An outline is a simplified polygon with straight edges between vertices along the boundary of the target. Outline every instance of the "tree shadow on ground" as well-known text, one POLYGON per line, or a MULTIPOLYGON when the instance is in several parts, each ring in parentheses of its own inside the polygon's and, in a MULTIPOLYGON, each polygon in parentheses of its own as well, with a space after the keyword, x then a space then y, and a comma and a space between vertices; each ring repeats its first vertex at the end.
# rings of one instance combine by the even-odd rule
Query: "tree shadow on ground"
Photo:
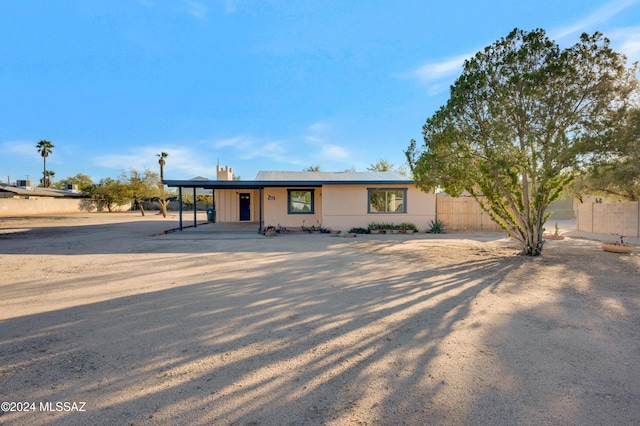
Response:
MULTIPOLYGON (((258 223, 248 225, 240 224, 212 224, 198 220, 198 227, 193 227, 193 220, 183 222, 184 231, 175 231, 180 226, 175 216, 166 219, 143 217, 136 213, 96 213, 91 215, 65 216, 56 216, 0 218, 0 254, 20 255, 25 254, 70 255, 127 253, 131 251, 127 243, 133 241, 141 243, 135 252, 179 252, 186 247, 188 251, 203 252, 221 252, 230 250, 237 246, 227 242, 235 240, 247 240, 241 249, 256 241, 270 241, 280 245, 277 240, 308 237, 308 235, 283 235, 271 238, 258 234, 258 223), (91 221, 108 220, 113 217, 113 222, 103 223, 91 223, 91 221), (40 221, 53 224, 41 225, 40 221)), ((462 233, 398 235, 359 235, 356 241, 408 241, 416 239, 443 240, 465 239, 472 241, 494 241, 505 237, 503 232, 466 232, 462 233)), ((317 238, 330 238, 325 234, 311 236, 317 238)))
MULTIPOLYGON (((450 355, 444 344, 460 325, 470 320, 470 311, 479 295, 497 290, 509 274, 520 269, 521 259, 503 257, 418 266, 397 256, 387 256, 361 250, 358 245, 338 242, 331 250, 316 248, 296 253, 279 252, 265 258, 236 249, 233 266, 212 268, 213 275, 198 282, 146 293, 109 299, 53 311, 7 319, 1 328, 2 399, 41 401, 86 401, 86 413, 5 413, 0 420, 9 424, 244 424, 413 424, 439 420, 432 402, 448 383, 433 363, 450 355)), ((185 253, 185 259, 176 259, 173 267, 206 260, 185 253)), ((108 282, 111 271, 97 271, 95 280, 108 282)))
POLYGON ((472 368, 463 375, 468 389, 478 395, 476 404, 465 407, 460 416, 466 424, 520 424, 617 425, 637 424, 640 414, 640 370, 636 367, 640 362, 640 341, 637 334, 640 329, 640 259, 636 256, 622 256, 604 252, 596 246, 567 250, 557 246, 545 251, 544 257, 521 267, 515 278, 527 276, 528 280, 520 279, 501 285, 497 296, 515 300, 512 295, 518 295, 516 308, 502 315, 503 320, 486 326, 482 334, 482 354, 476 357, 472 368), (550 269, 555 273, 552 281, 545 281, 543 272, 550 269))

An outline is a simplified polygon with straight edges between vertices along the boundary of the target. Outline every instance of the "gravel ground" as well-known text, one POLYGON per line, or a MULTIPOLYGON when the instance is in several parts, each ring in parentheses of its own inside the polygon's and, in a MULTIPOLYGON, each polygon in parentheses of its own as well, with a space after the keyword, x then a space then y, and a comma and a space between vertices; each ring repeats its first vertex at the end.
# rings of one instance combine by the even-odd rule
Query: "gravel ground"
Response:
POLYGON ((597 241, 571 237, 546 243, 543 256, 532 258, 516 256, 517 247, 500 232, 341 237, 322 235, 283 235, 269 238, 253 233, 219 232, 214 224, 161 235, 162 231, 177 227, 176 217, 140 216, 129 214, 88 214, 26 218, 0 218, 0 401, 15 402, 0 412, 0 425, 406 425, 427 424, 464 425, 640 425, 640 246, 630 255, 605 253, 597 241))

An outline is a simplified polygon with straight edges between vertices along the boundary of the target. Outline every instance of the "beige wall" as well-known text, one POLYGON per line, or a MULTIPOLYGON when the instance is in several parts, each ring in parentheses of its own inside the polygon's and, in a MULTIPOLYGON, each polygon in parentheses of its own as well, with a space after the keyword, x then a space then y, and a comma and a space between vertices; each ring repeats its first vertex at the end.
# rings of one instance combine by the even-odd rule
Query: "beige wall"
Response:
POLYGON ((576 214, 575 212, 577 207, 577 201, 573 195, 565 192, 560 198, 552 202, 547 209, 551 214, 549 219, 554 220, 565 220, 574 219, 576 214))
MULTIPOLYGON (((292 229, 314 226, 321 226, 335 230, 347 231, 354 227, 366 228, 369 222, 413 223, 421 230, 427 229, 429 222, 435 218, 435 194, 427 194, 412 186, 387 185, 375 186, 375 188, 400 188, 407 189, 407 213, 382 213, 374 214, 368 213, 368 188, 374 186, 362 185, 326 185, 321 188, 299 187, 292 188, 280 187, 266 187, 263 191, 263 226, 280 226, 292 229), (288 189, 308 189, 314 191, 314 214, 288 214, 288 189)), ((259 221, 259 190, 216 190, 216 222, 237 222, 239 218, 239 194, 245 192, 251 193, 251 221, 259 221)))
POLYGON ((640 202, 628 202, 626 203, 583 203, 578 206, 577 223, 578 230, 591 233, 611 235, 623 235, 631 237, 640 237, 640 202))
POLYGON ((273 187, 275 188, 264 188, 263 198, 264 212, 264 226, 275 226, 279 225, 288 228, 299 228, 303 226, 303 220, 306 227, 315 226, 326 226, 322 221, 323 207, 322 203, 323 195, 323 188, 314 188, 296 187, 291 189, 314 190, 314 214, 288 214, 288 188, 273 187))
POLYGON ((413 186, 387 185, 378 185, 374 186, 364 185, 324 185, 322 194, 323 226, 336 230, 347 231, 354 227, 366 228, 369 223, 373 222, 400 223, 407 222, 414 223, 422 231, 427 228, 427 224, 435 218, 435 195, 425 193, 413 186), (407 189, 407 213, 368 213, 368 188, 392 188, 407 189))
MULTIPOLYGON (((96 207, 89 199, 83 198, 63 198, 41 197, 32 197, 28 199, 8 198, 0 199, 0 217, 45 214, 81 213, 99 211, 96 207)), ((113 211, 126 211, 130 209, 130 205, 116 207, 113 211)), ((106 211, 106 208, 100 210, 106 211)))
POLYGON ((227 189, 221 190, 217 189, 215 192, 216 218, 216 222, 238 222, 240 217, 239 201, 241 193, 250 193, 251 213, 251 217, 250 221, 255 222, 259 222, 259 190, 234 190, 227 189))

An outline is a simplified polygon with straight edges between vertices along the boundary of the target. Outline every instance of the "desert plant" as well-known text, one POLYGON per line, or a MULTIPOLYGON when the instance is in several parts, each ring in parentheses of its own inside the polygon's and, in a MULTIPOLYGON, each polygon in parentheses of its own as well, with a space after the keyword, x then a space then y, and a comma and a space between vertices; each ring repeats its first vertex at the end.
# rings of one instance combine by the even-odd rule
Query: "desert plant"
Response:
POLYGON ((445 224, 442 220, 434 219, 436 220, 431 220, 429 224, 429 230, 426 232, 433 233, 444 233, 445 231, 445 224))

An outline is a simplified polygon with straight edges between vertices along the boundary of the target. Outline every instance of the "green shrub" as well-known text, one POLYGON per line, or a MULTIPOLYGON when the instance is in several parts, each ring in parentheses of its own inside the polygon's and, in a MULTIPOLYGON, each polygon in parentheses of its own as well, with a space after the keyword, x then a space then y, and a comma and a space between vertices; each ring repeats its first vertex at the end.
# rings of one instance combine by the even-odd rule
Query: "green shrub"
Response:
POLYGON ((353 227, 349 232, 349 233, 360 234, 366 234, 370 231, 369 230, 364 228, 358 227, 353 227))
POLYGON ((383 226, 383 224, 375 222, 372 222, 368 224, 369 231, 370 230, 380 230, 384 229, 383 226))
POLYGON ((441 233, 445 233, 445 224, 443 221, 436 219, 435 221, 431 220, 429 224, 429 228, 427 232, 432 233, 437 233, 437 234, 441 233))
POLYGON ((402 230, 407 230, 418 231, 418 230, 415 224, 411 223, 402 223, 398 225, 398 228, 402 230))

